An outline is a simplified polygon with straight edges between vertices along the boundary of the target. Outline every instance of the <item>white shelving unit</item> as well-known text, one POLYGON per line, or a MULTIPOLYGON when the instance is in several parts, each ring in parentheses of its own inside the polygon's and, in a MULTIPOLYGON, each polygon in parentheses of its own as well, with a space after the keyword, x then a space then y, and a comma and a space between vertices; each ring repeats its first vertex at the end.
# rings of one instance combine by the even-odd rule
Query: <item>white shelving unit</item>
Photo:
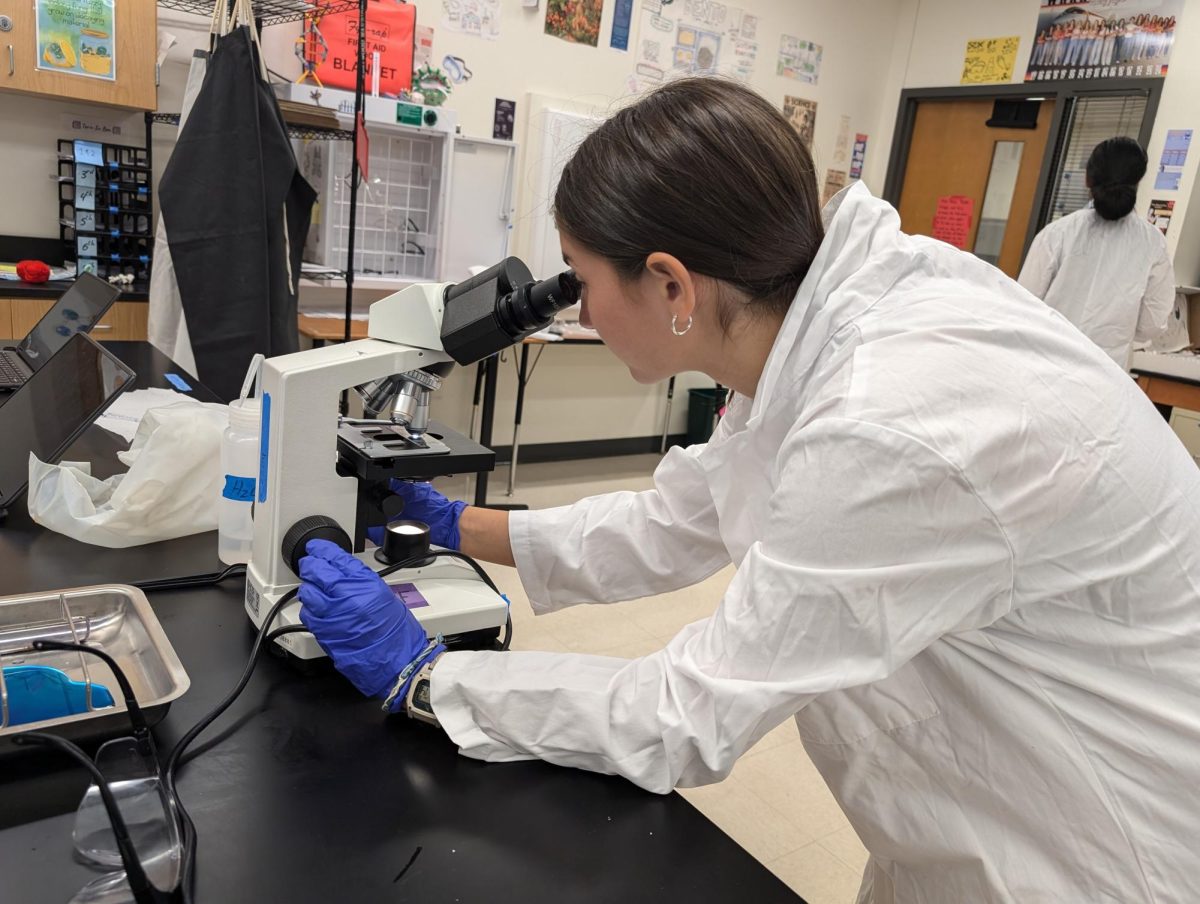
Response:
MULTIPOLYGON (((440 271, 439 251, 442 243, 443 191, 447 173, 449 142, 444 134, 373 123, 369 127, 371 138, 367 179, 359 187, 354 262, 355 276, 414 281, 436 279, 440 271)), ((346 142, 302 142, 298 150, 301 170, 319 192, 319 209, 311 225, 303 259, 325 266, 345 268, 348 243, 350 147, 346 142)))

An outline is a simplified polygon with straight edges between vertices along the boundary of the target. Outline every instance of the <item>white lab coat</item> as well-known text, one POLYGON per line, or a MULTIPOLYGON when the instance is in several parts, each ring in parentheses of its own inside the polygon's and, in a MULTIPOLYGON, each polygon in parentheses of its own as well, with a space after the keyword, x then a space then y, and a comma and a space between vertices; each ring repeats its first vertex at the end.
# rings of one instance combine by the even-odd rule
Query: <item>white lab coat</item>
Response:
POLYGON ((513 552, 535 611, 640 597, 688 586, 732 561, 737 571, 715 614, 684 629, 660 652, 636 660, 537 652, 447 654, 433 671, 432 703, 444 728, 467 756, 498 762, 531 758, 619 775, 655 792, 719 781, 765 732, 793 715, 806 748, 871 854, 861 901, 934 903, 1195 902, 1200 889, 1200 471, 1132 380, 1059 316, 995 269, 942 243, 900 233, 897 213, 856 184, 827 207, 827 235, 774 345, 754 398, 737 398, 709 444, 671 450, 655 472, 655 490, 595 496, 570 506, 510 515, 513 552))
POLYGON ((1020 284, 1061 313, 1123 368, 1127 367, 1133 342, 1148 342, 1165 331, 1175 300, 1175 277, 1165 238, 1157 228, 1133 213, 1117 221, 1107 221, 1089 206, 1049 225, 1035 237, 1019 277, 1020 284))

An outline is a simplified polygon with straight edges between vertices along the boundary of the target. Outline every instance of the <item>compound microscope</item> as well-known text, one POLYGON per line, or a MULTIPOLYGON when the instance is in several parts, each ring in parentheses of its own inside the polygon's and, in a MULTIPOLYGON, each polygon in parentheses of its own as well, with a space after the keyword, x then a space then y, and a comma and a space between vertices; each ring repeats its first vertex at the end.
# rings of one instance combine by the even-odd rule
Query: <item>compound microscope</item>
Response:
MULTIPOLYGON (((391 479, 426 480, 443 475, 493 469, 494 452, 429 419, 429 397, 455 365, 475 364, 548 326, 556 313, 579 300, 580 285, 570 271, 537 283, 524 263, 511 257, 462 283, 413 285, 371 305, 367 339, 266 359, 263 369, 259 475, 256 480, 252 556, 247 571, 245 607, 257 627, 275 604, 299 583, 298 564, 312 538, 332 540, 378 570, 412 555, 405 545, 414 525, 402 521, 386 528, 383 546, 367 549, 367 528, 389 524, 403 505, 388 489, 391 479), (353 388, 362 400, 364 418, 348 418, 341 410, 342 393, 353 388)), ((507 605, 467 563, 441 556, 392 573, 385 579, 399 600, 410 608, 430 637, 440 634, 471 646, 493 643, 508 618, 507 605)), ((325 656, 311 635, 301 632, 278 637, 276 643, 303 661, 325 656)), ((294 600, 281 610, 271 628, 300 624, 300 603, 294 600)))

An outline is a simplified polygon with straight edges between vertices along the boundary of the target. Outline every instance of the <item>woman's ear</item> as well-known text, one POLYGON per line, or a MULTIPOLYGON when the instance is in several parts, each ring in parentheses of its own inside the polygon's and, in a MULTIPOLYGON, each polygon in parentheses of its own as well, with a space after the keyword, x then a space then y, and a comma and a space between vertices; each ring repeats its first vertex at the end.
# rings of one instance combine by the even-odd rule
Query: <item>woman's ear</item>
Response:
POLYGON ((664 252, 654 252, 647 257, 645 266, 647 285, 652 302, 660 302, 667 308, 670 315, 684 321, 693 316, 697 302, 697 287, 695 278, 679 259, 664 252))

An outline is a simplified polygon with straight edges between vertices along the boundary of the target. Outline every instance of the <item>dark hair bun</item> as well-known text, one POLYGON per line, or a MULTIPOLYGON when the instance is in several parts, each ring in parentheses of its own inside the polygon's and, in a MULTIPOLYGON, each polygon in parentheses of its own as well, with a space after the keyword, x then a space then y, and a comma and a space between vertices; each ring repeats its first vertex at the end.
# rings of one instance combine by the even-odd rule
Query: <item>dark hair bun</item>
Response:
POLYGON ((1106 220, 1118 220, 1128 215, 1135 207, 1138 183, 1145 175, 1148 161, 1145 152, 1137 142, 1129 137, 1120 136, 1105 140, 1094 148, 1087 163, 1086 172, 1096 212, 1106 220))
POLYGON ((1135 185, 1123 184, 1093 186, 1092 193, 1096 212, 1106 220, 1118 220, 1128 215, 1134 208, 1137 196, 1137 190, 1135 185))

